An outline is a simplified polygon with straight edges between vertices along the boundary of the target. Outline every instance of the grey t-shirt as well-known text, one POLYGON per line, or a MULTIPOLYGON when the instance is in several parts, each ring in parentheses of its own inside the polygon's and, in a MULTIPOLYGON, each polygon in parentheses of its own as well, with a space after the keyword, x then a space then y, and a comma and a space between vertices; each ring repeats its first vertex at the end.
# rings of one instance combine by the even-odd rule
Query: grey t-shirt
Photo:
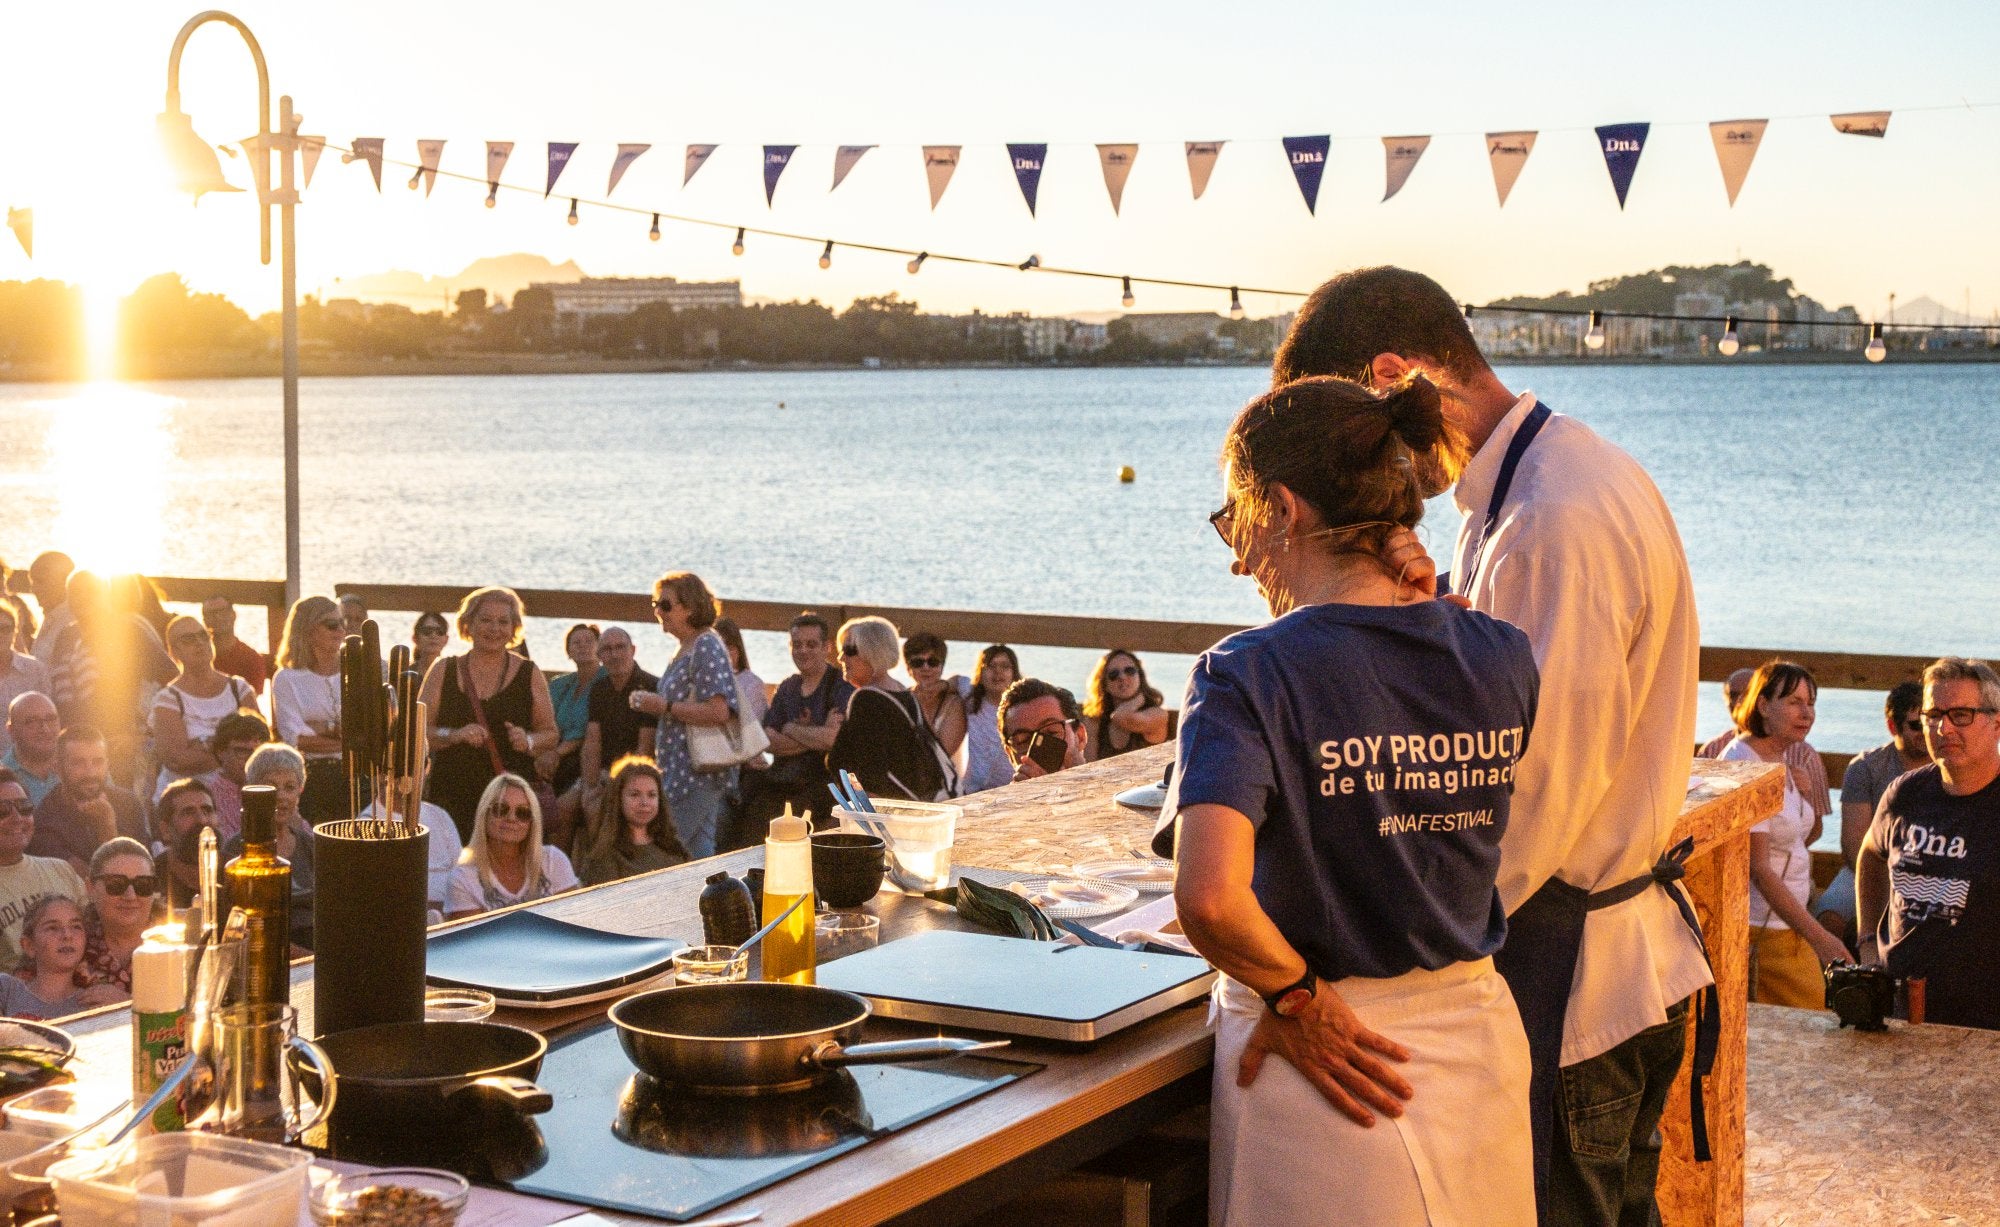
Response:
POLYGON ((1872 814, 1889 784, 1909 770, 1904 764, 1898 747, 1893 740, 1867 751, 1851 760, 1844 774, 1841 789, 1842 804, 1865 802, 1872 814))
POLYGON ((0 975, 0 1013, 10 1017, 38 1020, 53 1019, 80 1012, 87 1008, 82 999, 82 989, 75 990, 69 996, 58 1001, 46 1001, 35 993, 28 983, 10 974, 0 975))

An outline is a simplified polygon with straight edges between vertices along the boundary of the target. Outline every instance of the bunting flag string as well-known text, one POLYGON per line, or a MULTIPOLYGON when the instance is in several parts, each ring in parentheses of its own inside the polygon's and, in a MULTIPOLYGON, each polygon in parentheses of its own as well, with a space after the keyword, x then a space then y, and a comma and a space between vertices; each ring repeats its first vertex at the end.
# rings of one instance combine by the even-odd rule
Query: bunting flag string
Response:
POLYGON ((325 148, 326 140, 325 136, 299 136, 302 174, 301 190, 309 188, 317 164, 325 148))
POLYGON ((1098 151, 1104 180, 1114 211, 1114 215, 1120 215, 1123 191, 1139 149, 1137 143, 1101 144, 1096 145, 1098 151))
POLYGON ((407 186, 414 191, 421 180, 427 199, 433 189, 446 140, 440 139, 422 139, 417 142, 419 151, 419 165, 407 186))
POLYGON ((579 146, 579 142, 550 142, 547 146, 547 177, 544 195, 545 200, 549 197, 575 151, 579 146))
POLYGON ((1709 127, 1725 186, 1729 205, 1733 207, 1753 161, 1768 123, 1763 119, 1714 122, 1709 127))
POLYGON ((718 146, 714 144, 688 144, 686 148, 684 168, 683 188, 687 185, 708 159, 718 146))
POLYGON ((842 145, 837 148, 834 163, 832 183, 829 191, 836 190, 865 154, 877 146, 871 145, 842 145))
POLYGON ((1007 147, 1009 157, 1018 185, 1032 217, 1036 215, 1038 190, 1048 147, 1047 143, 1009 143, 1007 147))
POLYGON ((637 159, 651 148, 650 143, 620 143, 610 170, 606 194, 607 198, 614 193, 619 183, 626 172, 637 159))
POLYGON ((375 188, 380 193, 382 186, 382 169, 384 157, 385 138, 358 137, 351 141, 351 150, 342 155, 342 163, 350 163, 358 158, 366 161, 373 178, 375 188))
POLYGON ((29 259, 33 259, 33 210, 29 208, 14 208, 10 206, 7 211, 7 225, 29 259))
POLYGON ((1284 137, 1282 143, 1289 163, 1308 208, 1309 214, 1316 216, 1316 203, 1331 139, 1329 135, 1284 137))
POLYGON ((1533 131, 1488 132, 1485 138, 1499 205, 1503 209, 1536 142, 1537 132, 1533 131))
POLYGON ((1184 143, 1193 198, 1199 200, 1205 191, 1225 141, 1190 141, 1184 143))
POLYGON ((1386 162, 1386 180, 1383 201, 1391 200, 1402 188, 1432 139, 1428 136, 1383 137, 1386 162))
POLYGON ((764 183, 767 199, 767 208, 771 207, 776 185, 797 147, 793 145, 764 145, 763 150, 763 169, 764 183))
POLYGON ((1630 185, 1640 159, 1650 126, 1646 123, 1624 123, 1600 126, 1596 129, 1601 149, 1621 210, 1625 205, 1630 185))
POLYGON ((502 173, 514 147, 514 142, 487 141, 486 145, 488 194, 486 200, 486 207, 491 208, 496 206, 502 173))
POLYGON ((1842 134, 1879 138, 1885 137, 1891 111, 1871 111, 1830 115, 1833 127, 1842 134))
POLYGON ((923 147, 923 158, 930 195, 930 205, 933 212, 955 173, 958 164, 961 145, 928 145, 923 147))

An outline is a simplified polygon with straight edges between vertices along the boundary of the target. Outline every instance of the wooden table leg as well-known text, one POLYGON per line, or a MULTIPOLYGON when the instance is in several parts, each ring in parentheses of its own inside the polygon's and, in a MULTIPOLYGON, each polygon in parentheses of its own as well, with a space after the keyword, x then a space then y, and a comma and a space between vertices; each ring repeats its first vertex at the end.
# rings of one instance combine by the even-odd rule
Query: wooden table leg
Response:
POLYGON ((1690 1058, 1677 1079, 1661 1122, 1666 1144, 1660 1172, 1658 1199, 1664 1223, 1671 1227, 1695 1227, 1743 1222, 1744 1183, 1747 992, 1748 835, 1740 834, 1711 852, 1688 861, 1685 883, 1702 922, 1718 988, 1721 1022, 1720 1046, 1714 1070, 1706 1084, 1705 1109, 1713 1161, 1702 1165, 1694 1161, 1689 1123, 1688 1093, 1694 1028, 1688 1028, 1690 1058))

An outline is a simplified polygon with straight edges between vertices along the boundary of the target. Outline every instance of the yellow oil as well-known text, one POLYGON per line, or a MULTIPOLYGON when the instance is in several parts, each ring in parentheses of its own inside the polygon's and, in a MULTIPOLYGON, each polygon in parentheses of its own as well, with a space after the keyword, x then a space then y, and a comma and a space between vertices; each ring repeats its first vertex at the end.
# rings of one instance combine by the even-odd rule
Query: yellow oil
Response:
MULTIPOLYGON (((763 976, 765 980, 809 985, 814 983, 815 947, 815 923, 814 906, 809 892, 805 897, 807 901, 760 942, 763 976)), ((801 895, 773 893, 767 884, 763 899, 763 923, 768 923, 800 899, 801 895)))

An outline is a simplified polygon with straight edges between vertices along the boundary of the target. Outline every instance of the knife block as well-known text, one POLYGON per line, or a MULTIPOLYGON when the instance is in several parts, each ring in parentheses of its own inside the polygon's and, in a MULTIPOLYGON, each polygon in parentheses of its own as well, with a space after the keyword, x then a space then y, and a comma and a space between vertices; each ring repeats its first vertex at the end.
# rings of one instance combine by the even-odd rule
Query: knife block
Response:
POLYGON ((387 825, 370 819, 327 823, 314 831, 315 894, 314 1034, 318 1036, 383 1023, 423 1021, 424 1007, 429 834, 427 828, 385 838, 367 837, 387 825))

